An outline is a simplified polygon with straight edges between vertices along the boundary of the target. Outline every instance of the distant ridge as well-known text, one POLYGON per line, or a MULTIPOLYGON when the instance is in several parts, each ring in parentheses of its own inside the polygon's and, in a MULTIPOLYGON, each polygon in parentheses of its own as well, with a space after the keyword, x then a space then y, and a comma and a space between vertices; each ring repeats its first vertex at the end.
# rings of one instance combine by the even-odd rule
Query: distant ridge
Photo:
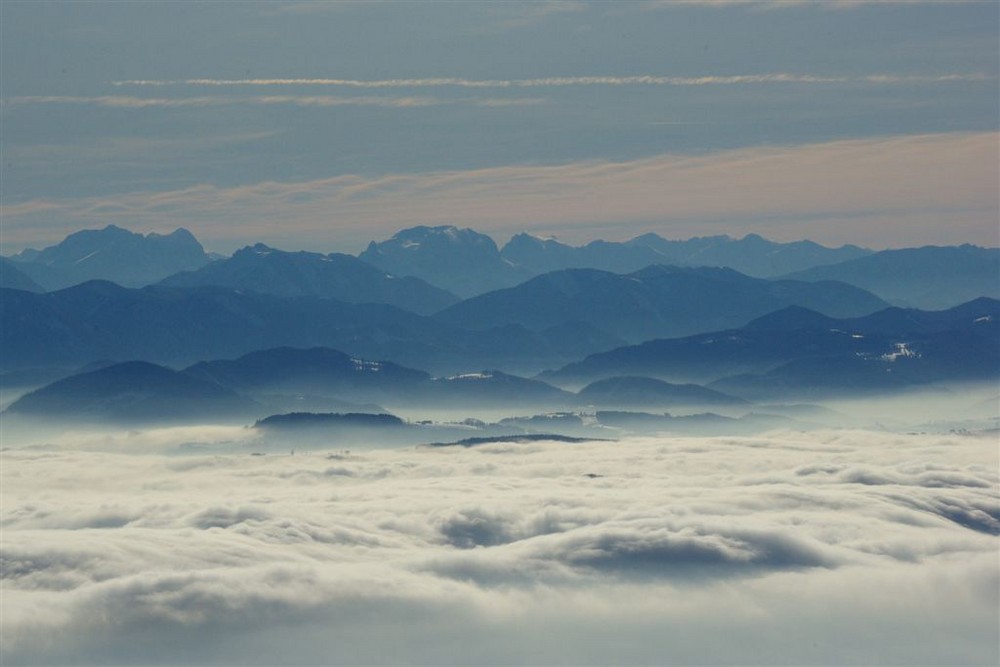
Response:
POLYGON ((491 237, 472 230, 450 226, 422 227, 403 229, 386 241, 372 242, 359 258, 395 275, 418 277, 466 298, 491 291, 514 286, 532 277, 564 269, 594 269, 618 273, 631 273, 653 264, 728 267, 754 277, 771 278, 785 273, 861 257, 872 252, 856 246, 830 248, 808 241, 777 244, 752 233, 739 240, 724 236, 700 237, 672 242, 655 234, 646 234, 624 242, 596 240, 579 247, 564 244, 554 239, 542 239, 526 233, 515 234, 500 250, 491 237))
POLYGON ((46 290, 32 279, 23 271, 18 267, 17 263, 5 257, 0 257, 0 288, 16 289, 31 292, 43 292, 46 290))
POLYGON ((792 305, 754 319, 744 326, 744 330, 765 331, 771 331, 830 328, 838 323, 837 319, 801 306, 792 305))
MULTIPOLYGON (((446 377, 485 367, 518 376, 529 376, 629 344, 737 328, 773 330, 785 335, 810 328, 842 326, 824 318, 853 319, 881 310, 888 304, 873 293, 844 281, 755 278, 724 266, 678 266, 685 262, 765 262, 769 270, 846 255, 862 255, 824 268, 827 272, 862 263, 885 267, 887 257, 903 268, 887 272, 903 288, 935 290, 943 302, 959 282, 977 297, 990 295, 990 285, 1000 282, 1000 250, 973 247, 923 248, 874 253, 848 245, 834 250, 811 242, 775 243, 752 234, 741 239, 707 237, 671 242, 651 233, 623 243, 598 240, 579 248, 519 233, 501 250, 486 234, 451 226, 419 227, 401 231, 390 240, 372 244, 363 255, 381 265, 395 264, 412 273, 430 272, 468 295, 492 282, 514 284, 455 303, 457 297, 416 277, 407 277, 347 255, 281 251, 258 243, 211 263, 198 242, 184 229, 166 235, 136 234, 112 225, 100 230, 84 230, 45 250, 27 250, 3 261, 5 286, 0 299, 0 361, 5 380, 59 377, 93 361, 138 359, 180 367, 208 359, 231 359, 254 351, 281 347, 338 349, 355 358, 381 359, 446 377), (112 280, 128 281, 119 268, 160 271, 178 248, 187 248, 198 267, 174 273, 140 289, 123 287, 112 280), (26 266, 45 273, 69 262, 75 269, 119 275, 42 293, 29 291, 48 287, 26 274, 26 266), (616 271, 566 267, 524 280, 534 269, 582 262, 603 263, 616 271), (627 273, 615 273, 630 264, 644 264, 654 258, 676 264, 649 264, 627 273), (920 271, 923 256, 931 257, 931 271, 920 271)), ((934 315, 888 310, 879 315, 885 332, 926 334, 941 329, 934 315)), ((643 374, 621 368, 612 375, 643 374)))
POLYGON ((4 370, 62 366, 69 371, 96 360, 140 359, 176 366, 187 366, 200 360, 231 359, 258 350, 281 347, 330 347, 358 358, 387 360, 441 374, 454 374, 472 369, 499 368, 511 373, 528 374, 624 344, 623 340, 593 326, 567 322, 536 332, 515 324, 486 331, 464 330, 384 304, 348 304, 336 300, 311 297, 283 297, 218 287, 175 287, 153 286, 131 290, 106 281, 92 281, 69 288, 39 295, 14 289, 0 291, 0 343, 4 370))
POLYGON ((116 422, 171 422, 203 419, 242 420, 253 414, 258 407, 255 403, 218 384, 141 360, 115 364, 64 378, 20 398, 8 408, 8 413, 25 416, 37 416, 49 420, 116 422))
POLYGON ((785 330, 820 329, 831 327, 845 327, 856 333, 875 334, 883 333, 906 334, 941 332, 956 329, 982 328, 983 324, 998 326, 1000 322, 994 322, 994 313, 1000 313, 1000 300, 988 297, 980 297, 944 310, 924 310, 913 308, 889 307, 861 317, 840 319, 828 317, 809 309, 793 306, 765 315, 748 323, 743 330, 785 330))
MULTIPOLYGON (((774 400, 800 402, 802 397, 859 396, 932 386, 937 383, 996 382, 1000 377, 1000 301, 983 297, 944 311, 887 308, 860 318, 832 318, 801 307, 788 307, 754 319, 744 327, 669 339, 658 339, 601 353, 531 379, 491 369, 439 377, 391 362, 370 360, 332 349, 280 347, 255 351, 234 359, 200 362, 180 372, 144 361, 94 362, 93 367, 52 383, 19 399, 9 409, 10 414, 60 421, 69 419, 130 423, 259 416, 269 406, 286 406, 323 405, 357 405, 356 401, 370 401, 396 408, 456 409, 505 407, 547 412, 543 418, 502 423, 502 427, 533 430, 557 424, 579 432, 584 422, 564 415, 567 408, 695 407, 741 407, 749 401, 774 400), (586 385, 575 394, 548 383, 567 387, 586 385)), ((70 289, 72 306, 89 315, 110 303, 113 312, 136 311, 144 317, 167 310, 167 302, 143 303, 143 292, 160 295, 190 315, 187 291, 165 288, 128 289, 97 281, 70 289)), ((38 295, 18 290, 5 290, 0 304, 6 312, 16 300, 49 305, 61 292, 38 295)), ((23 324, 23 315, 3 319, 6 333, 11 321, 23 324)), ((263 295, 235 295, 251 304, 263 295)), ((233 298, 232 292, 213 290, 214 297, 233 298)), ((672 430, 697 420, 691 420, 667 423, 672 430)), ((744 421, 726 423, 739 430, 749 425, 744 421)), ((754 428, 775 422, 761 417, 754 428)), ((94 335, 107 334, 102 320, 94 335)), ((338 304, 348 315, 354 306, 338 304)), ((46 322, 58 313, 41 313, 46 322)), ((34 341, 45 331, 36 327, 34 341)))
POLYGON ((656 234, 645 234, 624 242, 594 241, 579 247, 569 246, 552 239, 540 239, 524 232, 511 238, 501 251, 504 258, 535 275, 566 268, 593 268, 619 273, 630 273, 652 264, 670 264, 682 266, 721 266, 731 268, 747 275, 760 278, 772 278, 789 272, 861 257, 872 251, 852 245, 829 248, 810 241, 780 243, 767 240, 756 234, 750 234, 740 239, 723 236, 697 237, 685 240, 668 240, 656 234))
POLYGON ((580 404, 593 405, 603 407, 616 406, 722 406, 745 405, 746 401, 717 391, 693 384, 675 384, 652 378, 637 376, 617 376, 596 381, 586 386, 577 393, 577 399, 580 404))
POLYGON ((198 360, 234 357, 255 350, 281 346, 309 347, 349 341, 383 340, 382 346, 392 348, 397 329, 410 334, 401 337, 411 349, 428 327, 422 317, 387 305, 371 304, 347 304, 336 300, 304 297, 287 298, 216 287, 183 288, 154 286, 131 290, 106 281, 93 281, 41 295, 5 289, 0 300, 0 342, 5 347, 4 363, 11 368, 44 364, 77 366, 100 359, 140 359, 177 366, 188 365, 198 360))
POLYGON ((289 297, 305 296, 337 299, 349 303, 382 303, 420 314, 430 314, 457 302, 457 297, 418 278, 392 276, 350 255, 335 253, 325 255, 311 252, 284 252, 259 243, 241 249, 228 258, 213 262, 196 270, 178 273, 161 280, 160 285, 177 287, 200 286, 219 286, 289 297))
POLYGON ((838 280, 864 288, 897 305, 928 309, 943 309, 982 296, 1000 299, 1000 248, 985 248, 969 245, 943 247, 934 246, 889 250, 831 265, 814 267, 790 274, 784 277, 802 280, 838 280))
POLYGON ((771 281, 751 278, 730 269, 651 266, 629 274, 623 275, 591 269, 569 269, 538 276, 518 286, 473 297, 448 308, 434 316, 435 320, 456 327, 479 329, 514 324, 538 330, 566 322, 583 322, 633 342, 659 337, 675 336, 742 325, 750 319, 789 305, 805 306, 837 316, 852 316, 866 314, 885 307, 886 302, 859 288, 834 282, 771 281))
POLYGON ((776 242, 751 233, 739 239, 723 235, 671 240, 650 232, 626 241, 595 240, 579 247, 522 232, 514 235, 501 249, 491 237, 474 230, 448 225, 414 227, 401 230, 385 241, 372 241, 358 257, 363 264, 352 262, 347 254, 279 251, 260 244, 249 246, 205 271, 197 271, 214 259, 187 230, 179 229, 167 235, 134 233, 113 225, 75 232, 56 245, 40 250, 25 250, 10 258, 24 273, 44 290, 55 290, 93 279, 106 279, 125 286, 138 287, 167 279, 167 285, 222 285, 283 295, 327 296, 354 303, 370 302, 387 303, 427 315, 455 302, 453 295, 466 298, 514 286, 539 275, 570 269, 593 269, 628 275, 651 265, 728 268, 758 279, 836 280, 863 288, 897 305, 926 308, 945 308, 978 296, 1000 297, 1000 249, 968 245, 896 249, 878 252, 852 245, 827 247, 811 241, 776 242), (376 268, 381 274, 363 269, 364 263, 376 268), (397 285, 385 284, 393 275, 397 285), (196 275, 173 275, 195 270, 196 275))
POLYGON ((176 272, 196 269, 211 261, 198 240, 188 231, 182 228, 165 235, 154 233, 142 235, 111 224, 102 229, 83 230, 69 235, 59 243, 41 250, 25 250, 11 258, 22 271, 47 290, 57 290, 94 279, 108 280, 124 286, 137 287, 150 284, 176 272))
POLYGON ((901 389, 941 382, 1000 380, 1000 300, 981 298, 945 311, 932 312, 890 308, 859 318, 832 319, 801 308, 788 308, 752 321, 744 327, 669 339, 658 339, 601 353, 538 377, 561 386, 578 386, 621 375, 639 375, 675 382, 696 382, 726 393, 754 400, 779 397, 797 400, 802 394, 901 389))
POLYGON ((236 359, 198 362, 185 370, 188 374, 245 392, 269 392, 286 391, 360 395, 369 396, 384 392, 407 390, 414 385, 430 381, 430 376, 426 372, 403 367, 390 362, 363 360, 333 349, 318 347, 303 349, 281 347, 252 352, 236 359))
POLYGON ((401 276, 415 276, 464 298, 519 283, 531 275, 502 258, 493 239, 471 229, 462 229, 452 226, 421 226, 402 230, 386 241, 370 243, 367 249, 359 255, 360 259, 387 272, 401 276))

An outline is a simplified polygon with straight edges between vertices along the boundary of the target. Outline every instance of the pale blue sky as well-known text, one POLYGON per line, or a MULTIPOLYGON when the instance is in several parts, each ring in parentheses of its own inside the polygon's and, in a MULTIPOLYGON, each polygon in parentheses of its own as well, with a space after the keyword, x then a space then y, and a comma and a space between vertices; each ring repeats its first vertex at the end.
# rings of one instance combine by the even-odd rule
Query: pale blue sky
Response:
POLYGON ((2 6, 3 254, 55 241, 74 229, 114 223, 143 232, 188 227, 212 249, 226 252, 256 239, 283 247, 351 251, 411 224, 449 223, 475 227, 502 239, 525 229, 579 242, 600 236, 621 239, 651 230, 668 237, 723 233, 886 247, 932 243, 997 244, 998 81, 1000 6, 997 2, 797 2, 281 3, 5 2, 2 6))

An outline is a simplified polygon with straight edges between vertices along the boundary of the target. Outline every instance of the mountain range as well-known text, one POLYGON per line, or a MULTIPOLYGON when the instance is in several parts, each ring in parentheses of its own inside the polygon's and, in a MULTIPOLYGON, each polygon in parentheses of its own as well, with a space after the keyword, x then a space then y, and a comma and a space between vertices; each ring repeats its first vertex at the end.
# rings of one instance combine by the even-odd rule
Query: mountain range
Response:
POLYGON ((795 306, 765 316, 739 328, 672 339, 658 339, 601 353, 540 376, 544 380, 569 388, 623 375, 639 375, 675 382, 696 382, 729 394, 756 400, 901 389, 941 382, 994 381, 1000 376, 1000 300, 981 298, 945 311, 935 312, 890 308, 859 318, 835 319, 795 306))
POLYGON ((753 234, 736 240, 727 236, 702 237, 673 242, 654 234, 647 234, 625 242, 594 241, 582 247, 569 246, 554 239, 542 239, 522 232, 514 236, 500 250, 490 237, 472 230, 449 226, 423 227, 402 230, 386 241, 371 243, 359 258, 395 275, 416 276, 466 298, 494 290, 516 285, 534 276, 565 269, 587 268, 619 273, 631 273, 650 265, 665 264, 684 266, 725 266, 755 277, 767 278, 812 267, 861 257, 872 252, 855 246, 828 248, 812 242, 776 243, 753 234))
POLYGON ((257 350, 285 346, 305 348, 319 346, 332 347, 361 358, 384 359, 429 370, 437 374, 456 374, 470 369, 497 368, 510 372, 533 373, 626 342, 593 327, 562 325, 535 332, 514 324, 483 331, 458 329, 438 321, 383 304, 350 304, 332 299, 312 297, 284 297, 218 287, 176 287, 150 286, 131 290, 106 281, 93 281, 43 295, 19 290, 0 290, 0 342, 4 372, 38 367, 60 367, 69 370, 94 361, 139 359, 175 366, 185 366, 201 360, 237 357, 257 350))
POLYGON ((4 370, 57 365, 72 367, 103 359, 139 359, 171 365, 186 365, 199 360, 232 357, 271 347, 333 347, 359 357, 385 359, 443 374, 486 368, 523 373, 533 373, 630 342, 652 337, 736 325, 790 303, 800 303, 834 314, 865 314, 885 304, 866 292, 842 284, 779 282, 751 279, 729 270, 650 268, 629 276, 580 269, 548 274, 519 287, 476 297, 428 318, 384 304, 351 304, 329 298, 279 296, 229 288, 148 286, 141 289, 129 289, 97 280, 43 295, 10 289, 0 293, 0 343, 4 348, 4 370))
POLYGON ((599 240, 577 247, 523 233, 516 234, 500 249, 490 237, 468 229, 444 226, 406 228, 385 242, 372 242, 360 258, 392 274, 415 276, 467 298, 503 288, 514 287, 535 276, 568 269, 596 269, 625 275, 655 264, 688 267, 726 267, 755 278, 815 281, 835 280, 868 290, 893 305, 931 309, 949 307, 980 296, 1000 298, 1000 249, 971 246, 905 248, 878 252, 852 245, 830 248, 808 240, 785 243, 773 242, 753 233, 738 240, 727 236, 698 237, 685 240, 671 240, 649 233, 621 243, 599 240))
MULTIPOLYGON (((8 415, 58 422, 111 423, 168 423, 185 420, 212 419, 243 421, 271 416, 282 403, 276 396, 308 395, 334 405, 349 406, 351 401, 376 400, 395 409, 448 410, 486 408, 559 410, 574 407, 587 409, 613 407, 654 406, 672 408, 743 406, 747 402, 697 385, 675 385, 648 378, 615 378, 594 383, 575 395, 537 380, 490 371, 435 378, 426 373, 387 362, 364 360, 327 348, 298 349, 279 348, 255 352, 236 359, 201 362, 180 371, 147 362, 135 361, 104 365, 65 377, 21 397, 8 408, 8 415)), ((590 431, 576 415, 563 413, 500 421, 506 432, 557 432, 568 434, 590 431)), ((262 427, 278 423, 311 428, 344 425, 341 417, 299 411, 281 418, 263 419, 262 427)), ((386 412, 383 407, 369 406, 370 413, 386 412)), ((358 427, 358 419, 346 420, 358 427)))
POLYGON ((545 383, 496 371, 484 371, 439 377, 390 362, 361 359, 330 348, 299 349, 284 347, 254 352, 232 360, 219 360, 197 363, 186 369, 184 373, 230 388, 244 395, 253 396, 278 392, 307 393, 357 401, 375 401, 392 407, 405 406, 455 407, 475 405, 491 405, 501 407, 513 405, 562 405, 570 402, 570 394, 545 383))
POLYGON ((567 322, 581 322, 632 342, 739 326, 754 318, 789 305, 800 305, 841 317, 866 314, 887 306, 886 302, 859 288, 832 281, 813 283, 787 280, 775 281, 751 278, 730 269, 651 266, 625 275, 590 269, 568 269, 539 276, 517 286, 470 298, 446 309, 435 316, 436 320, 457 327, 480 330, 514 323, 536 331, 567 322))
POLYGON ((426 227, 422 226, 400 231, 387 241, 371 242, 358 258, 391 274, 402 276, 415 276, 464 298, 520 283, 533 275, 502 257, 493 239, 476 231, 449 226, 426 227))
POLYGON ((542 239, 523 232, 512 237, 500 251, 503 258, 535 275, 568 268, 593 268, 619 273, 629 273, 654 264, 666 264, 682 266, 724 266, 753 277, 769 278, 815 266, 836 263, 864 256, 873 251, 851 245, 830 248, 808 241, 779 243, 767 240, 756 234, 750 234, 740 239, 724 236, 697 237, 685 240, 669 240, 651 232, 622 243, 596 240, 580 247, 569 246, 554 239, 542 239))
MULTIPOLYGON (((5 387, 32 388, 56 378, 95 372, 139 359, 255 401, 255 411, 269 408, 362 411, 392 405, 538 402, 550 406, 628 407, 689 401, 721 406, 734 399, 767 400, 799 394, 881 390, 996 377, 1000 339, 995 295, 1000 281, 1000 250, 969 246, 917 248, 874 252, 852 246, 831 249, 809 242, 779 244, 751 235, 738 240, 718 236, 670 242, 651 233, 623 243, 596 241, 580 248, 519 233, 502 248, 482 233, 448 226, 412 228, 371 246, 359 257, 335 253, 289 252, 256 243, 226 258, 210 257, 188 231, 141 235, 112 226, 72 234, 55 246, 0 259, 0 380, 5 387), (339 377, 362 359, 379 359, 372 374, 339 377), (893 302, 947 304, 941 310, 889 307, 883 293, 893 302), (754 277, 722 266, 680 266, 724 261, 770 277, 754 277), (540 377, 561 389, 527 379, 548 368, 540 377), (955 307, 957 294, 979 297, 955 307), (95 273, 114 280, 84 280, 95 273)), ((139 381, 160 371, 133 367, 139 381)))
POLYGON ((22 251, 4 263, 17 269, 0 271, 0 286, 34 291, 60 289, 92 279, 103 279, 134 288, 162 281, 166 286, 215 285, 287 296, 331 297, 354 303, 387 303, 419 314, 430 314, 459 300, 518 285, 539 275, 570 269, 591 269, 627 275, 653 265, 692 267, 726 267, 755 278, 844 282, 869 291, 894 305, 929 309, 949 307, 979 296, 1000 297, 1000 249, 969 246, 907 248, 877 252, 851 245, 829 248, 810 241, 774 242, 753 234, 737 239, 722 235, 673 241, 651 233, 623 242, 596 240, 578 247, 520 232, 500 248, 488 235, 452 226, 416 227, 402 230, 389 239, 371 243, 357 258, 339 253, 286 252, 258 244, 241 249, 228 258, 208 255, 189 231, 180 228, 168 235, 134 233, 112 225, 99 229, 83 230, 46 249, 22 251))
POLYGON ((350 255, 338 253, 287 252, 274 249, 261 243, 238 250, 231 257, 213 262, 196 270, 177 273, 159 282, 160 285, 173 287, 220 286, 280 296, 333 298, 350 303, 378 303, 392 305, 418 314, 431 314, 457 302, 457 296, 414 277, 396 278, 350 255))
POLYGON ((653 407, 681 409, 712 407, 732 409, 747 406, 747 401, 788 400, 903 390, 943 383, 995 381, 1000 377, 1000 301, 981 298, 946 311, 932 312, 890 308, 862 318, 835 319, 798 306, 779 310, 739 328, 681 338, 656 340, 595 355, 532 380, 493 370, 438 377, 391 362, 368 360, 331 349, 283 347, 256 351, 234 359, 199 362, 180 371, 141 361, 108 364, 56 381, 17 400, 8 409, 11 414, 57 419, 70 418, 127 422, 156 421, 214 415, 224 418, 264 417, 272 408, 268 398, 275 394, 320 396, 344 406, 366 400, 391 408, 456 409, 489 407, 546 410, 653 407), (575 394, 566 390, 574 386, 581 387, 575 394))
POLYGON ((95 279, 109 280, 123 286, 136 287, 153 283, 177 272, 196 269, 210 262, 211 258, 193 235, 184 228, 165 235, 153 233, 145 235, 132 232, 113 225, 101 229, 83 230, 69 235, 59 243, 41 250, 27 249, 10 258, 21 271, 46 290, 60 289, 95 279))
POLYGON ((675 384, 653 378, 638 376, 618 376, 595 381, 577 391, 577 403, 583 405, 609 407, 691 406, 708 407, 743 405, 746 401, 721 392, 694 384, 675 384))
POLYGON ((275 403, 275 394, 308 395, 338 402, 377 401, 393 407, 415 407, 453 410, 472 407, 535 408, 540 406, 563 407, 573 404, 573 395, 540 381, 493 371, 438 377, 390 362, 365 360, 328 348, 299 349, 284 347, 253 352, 236 359, 200 362, 180 371, 143 361, 115 363, 73 374, 22 396, 7 409, 11 415, 69 420, 121 422, 168 422, 173 420, 206 418, 214 414, 225 420, 267 417, 275 403))
POLYGON ((824 280, 838 280, 864 288, 895 304, 924 309, 943 309, 982 296, 1000 299, 1000 248, 985 248, 969 245, 949 247, 932 246, 882 251, 874 254, 827 266, 817 266, 787 275, 786 278, 811 281, 824 280))
POLYGON ((0 294, 0 341, 5 351, 4 363, 8 369, 36 365, 79 365, 101 359, 138 359, 181 366, 203 359, 231 357, 258 349, 283 345, 310 346, 351 338, 388 341, 399 326, 407 330, 406 342, 422 332, 424 318, 384 305, 354 305, 334 300, 304 297, 288 298, 216 287, 181 288, 152 286, 132 290, 107 281, 92 281, 43 295, 7 289, 0 294))

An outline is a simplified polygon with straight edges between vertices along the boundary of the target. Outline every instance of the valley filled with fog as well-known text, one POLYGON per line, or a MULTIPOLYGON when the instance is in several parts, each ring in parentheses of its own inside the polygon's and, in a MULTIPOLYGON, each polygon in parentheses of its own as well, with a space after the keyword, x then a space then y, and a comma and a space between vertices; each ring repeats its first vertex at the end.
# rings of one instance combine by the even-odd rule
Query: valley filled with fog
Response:
POLYGON ((4 501, 4 658, 12 664, 92 663, 301 664, 353 663, 558 664, 747 663, 818 664, 929 664, 989 664, 997 661, 998 456, 995 434, 910 434, 856 430, 774 432, 758 437, 643 437, 610 442, 514 442, 474 446, 336 449, 178 454, 177 444, 196 441, 237 446, 240 428, 162 429, 2 452, 4 501))

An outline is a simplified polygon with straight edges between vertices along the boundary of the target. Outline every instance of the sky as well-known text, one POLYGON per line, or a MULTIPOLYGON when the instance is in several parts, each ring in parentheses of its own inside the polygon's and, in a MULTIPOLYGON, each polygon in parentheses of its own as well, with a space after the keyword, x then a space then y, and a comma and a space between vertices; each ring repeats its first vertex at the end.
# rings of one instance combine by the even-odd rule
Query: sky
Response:
POLYGON ((998 453, 994 436, 898 434, 858 430, 779 432, 752 438, 650 438, 573 444, 545 443, 355 451, 272 451, 262 456, 198 454, 190 442, 238 443, 248 437, 246 428, 185 427, 91 436, 76 432, 45 447, 7 448, 0 454, 4 508, 3 664, 318 664, 587 664, 990 665, 998 662, 998 453), (176 455, 177 444, 188 443, 188 455, 176 455))
POLYGON ((116 224, 141 233, 189 228, 210 250, 227 253, 258 240, 285 249, 355 252, 410 225, 454 224, 487 232, 500 242, 524 230, 578 244, 597 238, 622 240, 651 231, 669 238, 757 233, 781 242, 809 238, 830 245, 853 243, 874 248, 966 243, 1000 246, 1000 30, 1000 2, 695 0, 671 2, 285 2, 5 2, 0 5, 0 113, 3 141, 1 254, 50 245, 74 230, 116 224))

